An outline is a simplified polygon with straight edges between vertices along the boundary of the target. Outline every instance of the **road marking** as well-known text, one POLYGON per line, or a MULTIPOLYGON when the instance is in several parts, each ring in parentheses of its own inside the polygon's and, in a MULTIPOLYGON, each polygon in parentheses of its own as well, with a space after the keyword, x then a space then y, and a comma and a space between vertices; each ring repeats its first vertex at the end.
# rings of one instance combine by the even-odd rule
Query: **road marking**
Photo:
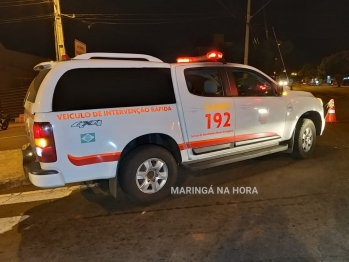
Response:
POLYGON ((20 136, 15 136, 5 137, 1 137, 0 139, 14 138, 17 137, 27 137, 27 135, 18 135, 20 136))
POLYGON ((25 192, 9 194, 0 195, 0 206, 3 205, 7 205, 21 203, 40 201, 47 200, 57 199, 65 197, 70 195, 73 191, 78 190, 82 190, 88 188, 92 188, 98 185, 99 184, 91 184, 89 185, 79 185, 75 186, 41 190, 25 192))
MULTIPOLYGON (((96 182, 95 184, 79 185, 75 186, 41 190, 18 193, 0 195, 0 206, 5 205, 38 201, 57 199, 65 197, 69 195, 74 191, 78 190, 82 190, 88 188, 92 188, 92 191, 98 185, 96 182)), ((13 229, 13 227, 29 217, 29 215, 6 217, 0 218, 0 234, 2 234, 13 229)), ((25 230, 29 229, 32 225, 25 229, 25 230)))
POLYGON ((23 216, 17 216, 4 218, 0 218, 0 234, 2 234, 8 231, 9 231, 16 225, 22 221, 28 218, 29 216, 30 215, 25 215, 23 216))

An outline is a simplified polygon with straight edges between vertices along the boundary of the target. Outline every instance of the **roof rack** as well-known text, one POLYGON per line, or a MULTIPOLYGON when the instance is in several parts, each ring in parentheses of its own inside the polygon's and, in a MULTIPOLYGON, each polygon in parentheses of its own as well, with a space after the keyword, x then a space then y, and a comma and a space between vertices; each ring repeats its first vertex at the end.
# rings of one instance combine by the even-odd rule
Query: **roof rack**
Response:
POLYGON ((85 54, 79 55, 73 58, 75 60, 79 60, 98 59, 119 59, 123 60, 127 59, 134 60, 139 59, 146 60, 152 62, 163 62, 163 61, 155 57, 147 55, 141 54, 120 53, 87 53, 85 54))

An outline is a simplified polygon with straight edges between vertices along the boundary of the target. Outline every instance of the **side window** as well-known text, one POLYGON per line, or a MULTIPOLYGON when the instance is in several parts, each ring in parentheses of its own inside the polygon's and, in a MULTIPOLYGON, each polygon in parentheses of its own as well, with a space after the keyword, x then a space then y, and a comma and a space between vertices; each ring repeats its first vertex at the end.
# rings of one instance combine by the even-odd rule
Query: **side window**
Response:
POLYGON ((239 96, 275 96, 275 87, 273 83, 261 75, 256 72, 251 71, 247 69, 243 69, 234 68, 232 71, 239 96))
POLYGON ((188 90, 191 94, 199 96, 211 97, 224 96, 223 81, 220 72, 220 68, 216 67, 211 68, 205 67, 203 68, 195 68, 185 69, 184 73, 187 85, 188 90))
POLYGON ((171 76, 170 68, 82 68, 70 70, 63 74, 56 86, 53 97, 52 106, 52 111, 66 111, 79 110, 124 107, 170 104, 176 103, 171 76))
POLYGON ((42 82, 46 76, 50 69, 44 69, 46 70, 41 70, 37 76, 32 82, 29 87, 27 93, 25 97, 27 101, 29 101, 33 103, 35 103, 36 96, 42 82))

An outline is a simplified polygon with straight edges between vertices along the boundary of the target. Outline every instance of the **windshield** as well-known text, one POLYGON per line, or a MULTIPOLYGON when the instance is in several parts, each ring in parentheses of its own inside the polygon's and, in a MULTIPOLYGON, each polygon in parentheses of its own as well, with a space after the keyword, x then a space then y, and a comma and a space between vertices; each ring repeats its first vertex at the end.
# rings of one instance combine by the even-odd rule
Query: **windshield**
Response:
POLYGON ((35 98, 36 100, 37 93, 42 82, 45 77, 50 70, 51 69, 46 69, 41 71, 40 71, 36 78, 34 78, 34 79, 30 85, 26 95, 25 98, 26 98, 24 102, 27 101, 32 102, 30 103, 35 103, 35 98))

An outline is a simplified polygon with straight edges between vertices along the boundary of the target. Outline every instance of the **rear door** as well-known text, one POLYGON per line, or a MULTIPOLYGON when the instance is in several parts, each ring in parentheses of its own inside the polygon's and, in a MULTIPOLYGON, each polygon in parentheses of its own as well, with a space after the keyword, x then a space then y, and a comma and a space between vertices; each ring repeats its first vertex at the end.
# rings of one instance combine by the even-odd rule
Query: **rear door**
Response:
POLYGON ((57 164, 61 169, 65 182, 73 182, 114 177, 117 166, 117 162, 124 148, 132 141, 144 135, 162 133, 173 137, 175 141, 179 143, 180 132, 178 122, 178 114, 176 110, 176 100, 169 65, 164 64, 159 67, 148 62, 142 62, 150 67, 139 68, 134 66, 140 63, 129 63, 132 67, 117 67, 118 63, 123 66, 122 62, 116 62, 114 67, 99 67, 86 63, 84 68, 81 67, 66 71, 57 82, 53 96, 52 105, 52 122, 56 122, 55 139, 57 147, 57 164))
POLYGON ((181 99, 182 112, 184 120, 185 130, 184 135, 190 159, 196 159, 205 157, 209 154, 214 154, 233 147, 234 137, 234 101, 231 96, 226 74, 225 70, 223 66, 198 67, 178 66, 176 70, 179 92, 181 99))

